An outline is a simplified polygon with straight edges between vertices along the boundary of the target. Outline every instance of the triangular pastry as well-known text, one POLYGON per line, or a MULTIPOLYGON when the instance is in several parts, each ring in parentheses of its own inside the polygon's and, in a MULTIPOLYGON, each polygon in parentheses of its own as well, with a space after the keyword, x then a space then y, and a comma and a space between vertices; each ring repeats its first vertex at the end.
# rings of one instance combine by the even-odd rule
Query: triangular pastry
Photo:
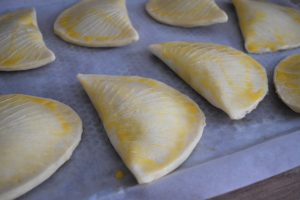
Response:
POLYGON ((300 113, 300 54, 296 55, 290 56, 289 57, 281 61, 275 69, 274 77, 274 81, 277 93, 284 103, 290 107, 293 110, 300 113))
POLYGON ((146 9, 149 14, 155 19, 160 22, 171 25, 185 27, 190 27, 205 26, 217 23, 222 23, 227 22, 228 18, 226 13, 218 7, 214 0, 149 0, 146 5, 146 9))
POLYGON ((0 200, 14 199, 27 192, 41 183, 51 176, 59 167, 69 159, 73 151, 78 144, 81 138, 82 128, 82 123, 78 115, 69 107, 59 102, 53 100, 17 94, 18 95, 0 95, 0 188, 0 200))
POLYGON ((232 48, 220 45, 208 43, 176 42, 163 43, 150 46, 151 52, 163 61, 176 73, 212 104, 221 109, 229 115, 231 119, 241 119, 248 113, 255 109, 259 102, 263 99, 266 94, 268 89, 267 76, 264 68, 255 60, 243 53, 232 48))
POLYGON ((90 47, 114 47, 127 45, 136 41, 139 39, 138 33, 136 31, 133 27, 128 16, 125 0, 82 0, 66 10, 61 14, 60 14, 55 23, 54 28, 55 33, 64 40, 78 45, 90 47))
POLYGON ((54 61, 55 60, 55 56, 52 51, 48 49, 43 40, 43 38, 38 26, 36 17, 36 13, 34 9, 26 9, 10 12, 0 16, 0 71, 10 71, 25 70, 40 67, 54 61))
POLYGON ((150 182, 165 175, 173 170, 186 160, 198 142, 202 134, 205 124, 205 116, 197 105, 191 99, 172 88, 160 82, 151 79, 133 76, 122 76, 88 75, 78 75, 79 80, 90 98, 104 124, 105 129, 112 144, 124 162, 136 178, 139 183, 145 183, 150 182))
POLYGON ((233 0, 233 3, 236 9, 238 15, 240 27, 245 40, 245 47, 248 52, 255 53, 273 52, 286 49, 298 47, 300 46, 300 11, 295 9, 278 5, 264 1, 254 0, 233 0))

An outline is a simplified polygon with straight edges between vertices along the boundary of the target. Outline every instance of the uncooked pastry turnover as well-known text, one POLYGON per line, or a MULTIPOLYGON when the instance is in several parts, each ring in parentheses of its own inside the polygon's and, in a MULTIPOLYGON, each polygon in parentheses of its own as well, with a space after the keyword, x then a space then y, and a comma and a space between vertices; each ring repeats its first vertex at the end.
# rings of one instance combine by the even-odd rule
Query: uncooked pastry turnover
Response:
POLYGON ((186 160, 198 142, 202 134, 205 124, 205 116, 197 105, 191 99, 172 88, 160 82, 150 79, 132 76, 124 76, 84 75, 78 75, 80 82, 89 96, 99 115, 102 120, 108 136, 112 144, 127 166, 136 178, 139 183, 145 183, 150 182, 165 175, 173 170, 186 160))
POLYGON ((298 47, 300 46, 300 11, 295 9, 274 4, 263 1, 253 0, 233 0, 233 3, 236 9, 238 16, 241 30, 243 34, 245 41, 245 47, 248 52, 255 53, 273 52, 286 49, 298 47))
POLYGON ((59 102, 53 100, 17 94, 18 95, 0 95, 0 174, 0 199, 5 200, 14 199, 27 192, 41 183, 49 177, 65 162, 69 159, 73 151, 80 141, 82 130, 82 124, 80 119, 76 113, 69 107, 59 102))
POLYGON ((43 38, 37 24, 36 13, 34 9, 25 9, 7 13, 1 16, 0 17, 0 71, 10 71, 25 70, 40 67, 54 61, 55 60, 55 56, 46 46, 43 40, 43 38))
POLYGON ((160 22, 171 25, 185 27, 193 27, 211 25, 211 24, 227 22, 228 18, 226 13, 218 7, 214 0, 149 0, 146 5, 146 9, 149 14, 155 19, 160 22))
POLYGON ((139 39, 138 33, 136 31, 133 27, 128 16, 126 6, 125 0, 81 0, 80 2, 67 9, 61 14, 60 14, 55 23, 54 28, 55 33, 60 36, 64 40, 78 45, 90 47, 114 47, 127 45, 136 41, 139 39))
POLYGON ((274 81, 278 95, 283 101, 286 104, 293 110, 300 113, 300 55, 292 55, 294 56, 290 56, 279 63, 277 67, 275 69, 274 77, 274 81))
POLYGON ((151 52, 162 60, 176 73, 212 104, 221 109, 229 115, 231 119, 241 119, 248 113, 255 109, 258 104, 265 96, 268 90, 267 77, 265 70, 258 62, 241 52, 232 48, 220 45, 208 43, 176 42, 170 42, 168 43, 164 43, 152 45, 150 47, 151 52))

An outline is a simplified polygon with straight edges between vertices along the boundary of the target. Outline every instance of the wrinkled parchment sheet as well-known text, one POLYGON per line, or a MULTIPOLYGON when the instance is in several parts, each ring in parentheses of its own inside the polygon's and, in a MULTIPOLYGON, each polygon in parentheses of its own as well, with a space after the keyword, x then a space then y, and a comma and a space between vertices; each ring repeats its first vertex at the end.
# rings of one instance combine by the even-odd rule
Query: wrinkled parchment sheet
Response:
MULTIPOLYGON (((193 177, 197 179, 196 172, 208 163, 213 167, 212 161, 221 159, 225 164, 230 161, 225 159, 233 154, 238 156, 233 157, 235 162, 239 163, 244 154, 238 154, 252 148, 251 154, 259 153, 263 150, 255 147, 278 138, 277 144, 281 144, 279 139, 293 133, 300 129, 300 115, 295 113, 282 103, 275 93, 273 82, 273 70, 280 60, 289 55, 300 53, 300 48, 273 53, 258 55, 250 54, 256 59, 267 69, 269 81, 269 93, 263 101, 259 104, 258 108, 242 120, 233 121, 221 111, 212 106, 179 78, 164 64, 150 53, 147 48, 150 44, 177 40, 211 42, 227 45, 243 51, 243 40, 232 3, 228 0, 217 1, 221 8, 225 10, 229 17, 230 22, 206 27, 188 29, 164 25, 157 22, 147 15, 144 8, 146 0, 127 0, 128 12, 134 26, 140 34, 140 39, 137 43, 121 48, 89 48, 79 47, 65 42, 53 34, 53 25, 57 15, 77 0, 52 0, 48 1, 34 0, 0 0, 0 13, 11 11, 21 8, 35 7, 37 11, 38 23, 47 45, 55 53, 57 58, 55 62, 41 68, 22 72, 0 72, 0 94, 19 93, 55 99, 69 105, 77 111, 84 123, 84 131, 81 142, 68 162, 61 167, 55 174, 39 186, 21 197, 22 200, 85 199, 106 199, 120 193, 125 194, 130 191, 131 196, 136 190, 137 197, 143 198, 143 194, 137 192, 141 187, 144 192, 148 190, 155 194, 155 188, 162 190, 165 186, 171 193, 179 188, 187 188, 182 194, 188 195, 191 190, 195 191, 191 197, 198 199, 206 197, 201 195, 201 187, 192 181, 180 185, 180 175, 183 171, 187 180, 193 177), (190 97, 197 102, 206 115, 207 123, 203 137, 188 160, 171 175, 149 185, 138 186, 133 176, 126 168, 108 140, 104 128, 87 96, 75 77, 79 73, 122 75, 137 75, 157 79, 175 88, 190 97), (116 170, 122 170, 125 174, 123 179, 115 179, 116 170), (175 181, 170 181, 173 176, 175 181)), ((266 170, 261 173, 268 177, 279 172, 268 166, 264 159, 259 160, 253 159, 251 167, 247 170, 249 174, 257 172, 262 166, 266 170)), ((269 156, 274 158, 278 155, 272 153, 273 145, 268 145, 264 151, 270 150, 269 156)), ((286 0, 280 0, 274 2, 299 8, 286 0)), ((286 168, 293 167, 295 160, 287 159, 285 163, 286 168)), ((293 149, 289 148, 284 153, 288 158, 289 153, 293 153, 293 149)), ((233 189, 243 185, 237 182, 233 183, 233 189)), ((208 172, 204 180, 213 180, 208 172)), ((210 189, 210 196, 214 195, 213 184, 210 189)), ((226 173, 218 179, 226 180, 226 173)), ((243 172, 237 180, 243 180, 243 172)), ((221 163, 216 162, 214 166, 218 167, 221 163)), ((285 145, 290 140, 284 139, 285 145)), ((278 165, 279 161, 270 165, 278 165)), ((250 181, 256 182, 259 178, 250 181)), ((164 194, 160 193, 163 200, 164 194)))

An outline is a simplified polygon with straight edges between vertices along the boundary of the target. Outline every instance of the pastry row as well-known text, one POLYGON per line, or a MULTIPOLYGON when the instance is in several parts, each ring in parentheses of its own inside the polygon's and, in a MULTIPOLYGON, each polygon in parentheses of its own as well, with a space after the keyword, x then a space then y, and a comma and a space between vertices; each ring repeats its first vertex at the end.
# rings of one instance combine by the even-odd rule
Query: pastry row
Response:
MULTIPOLYGON (((187 96, 161 82, 143 77, 127 76, 83 75, 79 74, 78 78, 90 98, 102 121, 110 141, 128 168, 140 183, 148 183, 171 172, 187 159, 201 138, 205 125, 205 116, 197 104, 187 96)), ((53 174, 62 164, 68 160, 81 139, 82 129, 82 121, 75 111, 68 106, 54 100, 18 94, 0 95, 0 170, 0 199, 13 199, 32 189, 53 174)), ((240 119, 256 108, 268 92, 268 79, 264 68, 255 60, 242 52, 230 47, 209 43, 178 42, 180 41, 150 45, 149 50, 159 58, 209 102, 226 113, 232 119, 240 119)), ((83 46, 98 47, 105 47, 126 45, 138 40, 138 35, 129 20, 124 0, 82 0, 62 13, 57 19, 54 26, 55 33, 66 41, 83 46)), ((240 26, 244 36, 246 49, 250 52, 261 53, 300 46, 300 14, 296 10, 256 0, 233 0, 239 17, 240 26)), ((55 55, 46 46, 38 27, 35 10, 31 9, 17 11, 0 16, 0 70, 8 71, 32 69, 54 61, 55 55)), ((226 22, 228 17, 212 0, 185 1, 175 0, 149 0, 146 9, 151 16, 160 22, 178 26, 191 27, 226 22)), ((281 61, 275 69, 274 81, 278 95, 293 111, 300 112, 300 55, 293 55, 281 61)))
MULTIPOLYGON (((79 74, 78 78, 91 100, 103 122, 106 132, 112 144, 126 165, 136 178, 139 183, 148 183, 163 176, 172 171, 185 161, 200 140, 205 124, 205 116, 197 104, 188 97, 163 83, 152 79, 132 76, 122 76, 86 75, 79 74)), ((10 94, 8 95, 0 95, 0 164, 0 200, 6 200, 15 198, 30 190, 51 176, 62 164, 68 160, 81 139, 82 129, 82 123, 80 117, 68 106, 54 100, 18 94, 10 94)))
MULTIPOLYGON (((191 99, 178 91, 163 83, 152 79, 133 76, 84 75, 79 73, 78 78, 97 111, 112 145, 139 183, 148 183, 169 173, 175 169, 185 161, 199 142, 206 124, 204 114, 197 104, 191 99)), ((82 121, 75 111, 68 106, 54 100, 18 94, 0 95, 0 178, 0 199, 7 200, 15 198, 27 192, 47 179, 65 162, 71 157, 72 153, 80 141, 82 132, 82 121)), ((152 45, 151 50, 159 57, 169 64, 171 68, 190 84, 210 102, 223 110, 233 119, 239 119, 255 108, 265 95, 267 91, 267 79, 264 69, 256 61, 242 53, 227 47, 217 46, 223 51, 219 52, 215 49, 216 45, 204 44, 178 43, 182 46, 181 53, 185 54, 185 48, 194 47, 203 54, 203 58, 209 56, 202 51, 209 49, 217 54, 231 53, 232 60, 227 60, 231 70, 222 66, 224 59, 214 59, 214 64, 218 69, 211 68, 210 64, 205 64, 205 60, 189 58, 192 65, 186 69, 180 68, 181 60, 172 54, 174 44, 152 45), (246 65, 237 65, 243 61, 246 65)), ((279 96, 294 110, 300 112, 299 73, 300 55, 290 57, 279 64, 276 68, 274 80, 279 96), (297 67, 297 73, 290 73, 297 67)))
MULTIPOLYGON (((131 23, 126 8, 125 0, 82 0, 64 11, 59 15, 54 25, 54 32, 64 40, 78 45, 92 47, 114 47, 127 45, 136 41, 140 38, 131 23)), ((295 9, 257 0, 233 0, 239 20, 241 30, 245 40, 245 47, 248 52, 255 53, 274 52, 280 50, 298 47, 300 46, 300 12, 295 9)), ((55 59, 53 52, 48 49, 45 44, 37 24, 36 14, 33 8, 11 12, 0 16, 0 70, 8 71, 29 69, 39 67, 51 62, 55 59)), ((192 0, 188 1, 174 0, 149 0, 145 8, 151 16, 161 22, 173 25, 187 27, 203 26, 218 23, 226 22, 228 18, 225 12, 220 9, 213 0, 192 0)))
MULTIPOLYGON (((210 43, 185 42, 177 41, 150 45, 149 50, 159 58, 192 87, 213 105, 227 113, 231 119, 241 119, 248 113, 255 109, 258 104, 268 92, 268 79, 264 67, 251 57, 240 51, 226 46, 210 43)), ((8 55, 4 58, 4 62, 10 65, 10 70, 15 68, 22 70, 36 67, 43 63, 53 60, 54 56, 52 52, 46 48, 38 31, 34 32, 25 28, 31 36, 26 41, 22 34, 19 39, 13 42, 16 46, 9 47, 13 52, 7 51, 8 55)), ((300 87, 299 80, 300 61, 299 56, 296 55, 287 59, 292 61, 284 61, 281 68, 277 67, 275 71, 275 84, 278 92, 283 101, 294 110, 299 111, 299 105, 293 105, 299 103, 300 96, 298 91, 300 87)), ((32 26, 30 19, 34 18, 35 12, 31 11, 24 11, 33 15, 21 20, 27 23, 32 26)), ((37 25, 35 20, 33 24, 37 25)))

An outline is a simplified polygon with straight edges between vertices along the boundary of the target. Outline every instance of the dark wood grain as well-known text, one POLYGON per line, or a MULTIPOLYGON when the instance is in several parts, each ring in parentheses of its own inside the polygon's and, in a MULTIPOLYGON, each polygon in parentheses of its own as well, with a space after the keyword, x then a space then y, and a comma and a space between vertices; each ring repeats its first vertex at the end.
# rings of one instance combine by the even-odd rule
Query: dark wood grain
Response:
POLYGON ((209 200, 300 200, 300 167, 297 168, 293 169, 284 173, 278 175, 265 180, 246 187, 211 199, 209 200))

